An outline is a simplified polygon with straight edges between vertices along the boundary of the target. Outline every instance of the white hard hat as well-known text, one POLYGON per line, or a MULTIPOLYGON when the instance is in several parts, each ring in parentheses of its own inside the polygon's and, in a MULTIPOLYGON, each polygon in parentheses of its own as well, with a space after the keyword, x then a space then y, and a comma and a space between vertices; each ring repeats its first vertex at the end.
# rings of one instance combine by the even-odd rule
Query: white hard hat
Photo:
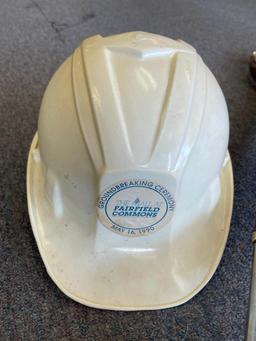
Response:
POLYGON ((221 259, 228 235, 233 202, 233 183, 231 162, 227 150, 229 130, 228 113, 224 97, 216 80, 195 50, 185 42, 143 32, 132 32, 108 37, 95 36, 85 40, 55 73, 47 88, 42 102, 37 133, 34 138, 29 155, 27 175, 27 191, 29 212, 33 230, 42 258, 50 276, 64 293, 78 302, 94 307, 121 310, 142 310, 172 307, 186 302, 203 288, 215 271, 221 259))

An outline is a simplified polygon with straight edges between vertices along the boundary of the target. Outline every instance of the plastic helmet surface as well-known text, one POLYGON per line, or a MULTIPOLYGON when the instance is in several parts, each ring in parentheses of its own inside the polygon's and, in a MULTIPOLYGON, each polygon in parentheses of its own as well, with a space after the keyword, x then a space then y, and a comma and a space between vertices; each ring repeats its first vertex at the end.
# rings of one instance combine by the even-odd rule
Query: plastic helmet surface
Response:
POLYGON ((211 278, 222 256, 229 230, 233 196, 232 168, 227 150, 229 131, 228 113, 224 97, 216 80, 194 48, 184 42, 144 32, 132 32, 108 37, 95 36, 85 40, 55 73, 46 90, 40 110, 38 131, 32 144, 28 164, 27 182, 29 211, 33 229, 43 260, 50 275, 63 292, 72 298, 84 304, 95 307, 122 310, 156 309, 179 305, 194 296, 211 278))

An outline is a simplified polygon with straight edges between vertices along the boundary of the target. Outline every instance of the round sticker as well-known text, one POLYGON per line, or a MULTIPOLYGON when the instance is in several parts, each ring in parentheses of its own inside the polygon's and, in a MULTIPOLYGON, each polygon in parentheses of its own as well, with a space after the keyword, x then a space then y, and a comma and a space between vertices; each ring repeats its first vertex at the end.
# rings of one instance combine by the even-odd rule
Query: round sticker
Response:
POLYGON ((171 193, 162 185, 153 181, 142 179, 134 179, 130 180, 125 180, 112 185, 103 192, 100 196, 97 205, 99 219, 104 226, 115 232, 129 236, 142 236, 157 230, 166 224, 171 218, 175 205, 174 199, 171 193))

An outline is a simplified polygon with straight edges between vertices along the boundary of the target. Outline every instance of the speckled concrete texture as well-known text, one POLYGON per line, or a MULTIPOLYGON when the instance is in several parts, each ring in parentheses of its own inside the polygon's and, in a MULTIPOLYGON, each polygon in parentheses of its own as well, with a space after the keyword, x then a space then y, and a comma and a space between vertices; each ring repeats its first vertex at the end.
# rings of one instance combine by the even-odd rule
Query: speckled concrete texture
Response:
POLYGON ((247 83, 248 57, 251 51, 256 48, 256 36, 255 23, 256 5, 255 0, 215 0, 211 1, 201 0, 126 0, 106 1, 80 0, 0 0, 0 339, 5 340, 166 340, 226 340, 235 341, 244 339, 246 313, 250 279, 251 255, 251 234, 256 224, 256 91, 247 83), (180 307, 160 311, 144 312, 115 312, 92 309, 81 305, 64 296, 49 278, 40 257, 32 232, 27 211, 25 185, 25 173, 28 149, 37 126, 38 111, 44 90, 53 72, 85 37, 99 33, 106 35, 133 30, 142 30, 182 39, 195 46, 218 80, 225 94, 229 109, 231 126, 230 137, 230 150, 233 162, 235 183, 235 200, 231 230, 225 252, 219 268, 210 282, 196 297, 180 307))

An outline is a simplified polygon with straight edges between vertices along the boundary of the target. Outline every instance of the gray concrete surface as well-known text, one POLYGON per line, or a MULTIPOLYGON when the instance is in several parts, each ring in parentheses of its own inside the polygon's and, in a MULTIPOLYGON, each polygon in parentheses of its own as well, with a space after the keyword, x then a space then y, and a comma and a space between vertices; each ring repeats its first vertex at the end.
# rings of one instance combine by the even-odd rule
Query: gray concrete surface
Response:
POLYGON ((254 0, 215 0, 211 1, 201 0, 147 0, 107 1, 77 0, 0 0, 0 340, 192 340, 243 340, 244 336, 252 253, 250 241, 256 218, 256 91, 249 87, 247 80, 247 62, 249 53, 256 48, 256 34, 255 25, 256 4, 254 0), (132 30, 142 30, 182 39, 195 46, 215 75, 224 91, 229 109, 231 126, 230 149, 233 162, 235 182, 235 200, 231 230, 224 256, 216 273, 208 285, 192 300, 180 307, 160 311, 144 312, 116 312, 96 310, 78 304, 62 294, 48 276, 41 259, 31 229, 27 211, 25 187, 25 174, 27 155, 32 137, 36 130, 39 107, 44 90, 53 72, 83 39, 97 33, 105 35, 132 30))

